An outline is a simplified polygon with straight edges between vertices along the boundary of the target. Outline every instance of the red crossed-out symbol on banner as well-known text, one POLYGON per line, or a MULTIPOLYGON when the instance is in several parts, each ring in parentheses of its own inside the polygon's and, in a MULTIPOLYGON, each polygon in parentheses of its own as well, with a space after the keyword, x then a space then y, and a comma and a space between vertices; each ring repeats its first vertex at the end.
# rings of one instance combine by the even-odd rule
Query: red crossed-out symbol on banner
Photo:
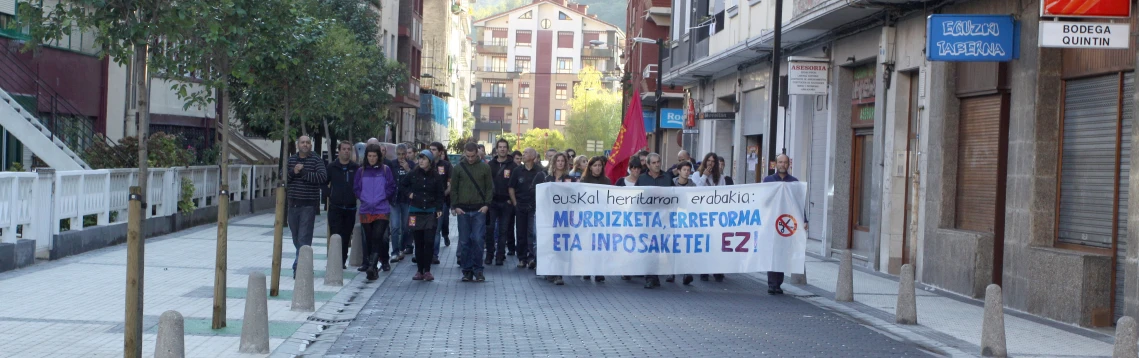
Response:
POLYGON ((781 236, 785 237, 789 237, 794 234, 797 230, 797 221, 791 216, 787 214, 783 214, 777 218, 775 225, 776 232, 781 236))

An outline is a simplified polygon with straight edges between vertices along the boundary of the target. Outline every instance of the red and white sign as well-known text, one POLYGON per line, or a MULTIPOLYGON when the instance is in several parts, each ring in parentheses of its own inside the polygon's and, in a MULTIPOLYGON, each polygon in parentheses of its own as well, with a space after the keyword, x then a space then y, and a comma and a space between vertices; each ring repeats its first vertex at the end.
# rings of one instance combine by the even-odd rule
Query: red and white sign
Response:
POLYGON ((788 95, 827 95, 828 75, 829 66, 828 62, 809 61, 789 61, 788 80, 788 95))
POLYGON ((1054 16, 1061 17, 1130 17, 1132 4, 1132 0, 1042 0, 1041 16, 1046 17, 1054 16))

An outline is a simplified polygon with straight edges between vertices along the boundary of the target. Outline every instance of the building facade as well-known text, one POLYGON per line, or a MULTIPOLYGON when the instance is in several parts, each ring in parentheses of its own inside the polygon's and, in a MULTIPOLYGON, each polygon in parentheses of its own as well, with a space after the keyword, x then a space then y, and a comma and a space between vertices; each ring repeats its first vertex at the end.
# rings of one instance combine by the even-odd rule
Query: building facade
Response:
MULTIPOLYGON (((771 74, 775 11, 771 1, 677 0, 672 3, 674 16, 664 82, 683 87, 690 102, 683 106, 696 118, 689 128, 699 132, 684 144, 695 153, 726 153, 736 182, 755 182, 770 173, 771 154, 786 153, 792 158, 791 173, 808 184, 809 253, 828 258, 850 249, 858 266, 895 275, 903 264, 914 265, 920 283, 979 299, 989 283, 1002 285, 1006 307, 1063 322, 1085 326, 1108 326, 1121 316, 1139 314, 1139 250, 1128 250, 1139 244, 1139 215, 1128 215, 1139 203, 1127 200, 1131 188, 1129 158, 1139 154, 1139 147, 1133 146, 1136 102, 1134 89, 1135 33, 1129 33, 1130 50, 1042 48, 1039 29, 1042 22, 1040 1, 883 1, 861 4, 835 0, 801 0, 784 2, 779 73, 771 74), (1011 15, 1018 21, 1018 58, 1005 62, 947 62, 927 60, 930 14, 1011 15), (826 66, 827 84, 825 95, 786 95, 788 65, 805 61, 826 66), (781 87, 772 119, 770 88, 781 87)), ((1114 22, 1136 24, 1136 14, 1114 22)))
POLYGON ((420 104, 420 81, 421 75, 423 39, 422 35, 423 21, 423 0, 399 0, 399 19, 396 55, 397 60, 408 68, 408 81, 396 88, 396 94, 393 103, 396 120, 397 141, 416 143, 421 146, 426 146, 432 137, 434 132, 428 130, 430 126, 417 126, 417 121, 420 104))
POLYGON ((479 142, 492 142, 503 133, 523 133, 533 128, 562 130, 569 119, 570 102, 580 69, 590 67, 601 72, 603 76, 615 80, 620 74, 617 65, 625 39, 624 32, 615 26, 604 22, 589 14, 587 6, 560 0, 535 0, 532 4, 475 21, 473 34, 475 47, 473 86, 471 90, 473 102, 473 113, 476 119, 473 134, 479 142))
MULTIPOLYGON (((466 1, 444 2, 435 2, 424 3, 424 12, 437 15, 424 18, 423 33, 422 76, 419 83, 423 92, 445 99, 447 110, 442 122, 432 122, 433 141, 439 141, 445 144, 449 143, 451 130, 461 134, 465 110, 470 106, 468 97, 471 80, 468 57, 470 49, 470 27, 469 5, 466 1)), ((421 109, 429 104, 421 103, 421 109)), ((434 111, 428 110, 421 113, 434 111)))
POLYGON ((681 128, 674 126, 675 121, 668 121, 670 114, 679 113, 683 103, 684 93, 683 88, 663 82, 660 106, 669 110, 663 110, 664 126, 656 117, 657 102, 656 91, 661 69, 666 62, 661 56, 661 46, 665 49, 663 54, 666 58, 670 53, 669 49, 670 29, 672 25, 672 3, 668 0, 632 0, 628 2, 627 12, 626 33, 629 39, 624 50, 623 67, 628 84, 625 88, 624 98, 629 99, 635 91, 639 91, 646 121, 646 131, 649 135, 648 142, 653 150, 662 154, 666 163, 674 162, 681 145, 677 139, 682 137, 681 128), (659 142, 662 148, 656 148, 657 136, 661 137, 659 142))

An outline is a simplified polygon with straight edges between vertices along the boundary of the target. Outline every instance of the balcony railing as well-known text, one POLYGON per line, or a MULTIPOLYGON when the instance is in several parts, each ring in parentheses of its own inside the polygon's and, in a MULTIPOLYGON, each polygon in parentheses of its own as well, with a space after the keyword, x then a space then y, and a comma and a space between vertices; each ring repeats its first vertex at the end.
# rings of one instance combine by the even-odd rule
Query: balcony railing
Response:
POLYGON ((504 38, 495 38, 485 41, 479 41, 477 45, 477 51, 484 53, 497 53, 506 54, 509 40, 504 38))
POLYGON ((512 104, 512 96, 510 93, 502 92, 497 92, 494 91, 490 92, 481 92, 474 102, 477 104, 502 105, 508 105, 512 104))
POLYGON ((480 95, 481 98, 510 98, 511 94, 510 93, 493 91, 491 92, 482 92, 480 95))
POLYGON ((614 53, 611 48, 587 47, 583 47, 582 52, 582 57, 595 57, 612 58, 614 53))

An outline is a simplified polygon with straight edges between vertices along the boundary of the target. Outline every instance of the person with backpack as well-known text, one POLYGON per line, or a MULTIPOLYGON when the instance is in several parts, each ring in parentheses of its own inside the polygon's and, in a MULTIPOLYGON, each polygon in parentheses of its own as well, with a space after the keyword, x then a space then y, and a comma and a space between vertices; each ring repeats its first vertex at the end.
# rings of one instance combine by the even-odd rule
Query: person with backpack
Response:
POLYGON ((492 178, 489 166, 479 157, 477 144, 469 141, 464 148, 464 159, 458 166, 458 172, 450 177, 451 198, 451 213, 457 217, 459 234, 458 241, 460 254, 459 260, 462 270, 462 282, 474 281, 479 282, 485 281, 482 258, 484 250, 486 223, 486 216, 491 202, 492 178))
POLYGON ((366 251, 364 266, 367 267, 366 273, 368 281, 378 279, 377 264, 380 264, 383 271, 390 271, 388 244, 388 238, 387 234, 391 209, 389 200, 393 199, 396 192, 396 184, 391 170, 382 158, 382 149, 379 145, 373 144, 366 147, 364 164, 355 176, 354 192, 360 203, 359 208, 360 221, 364 235, 364 244, 366 251))

